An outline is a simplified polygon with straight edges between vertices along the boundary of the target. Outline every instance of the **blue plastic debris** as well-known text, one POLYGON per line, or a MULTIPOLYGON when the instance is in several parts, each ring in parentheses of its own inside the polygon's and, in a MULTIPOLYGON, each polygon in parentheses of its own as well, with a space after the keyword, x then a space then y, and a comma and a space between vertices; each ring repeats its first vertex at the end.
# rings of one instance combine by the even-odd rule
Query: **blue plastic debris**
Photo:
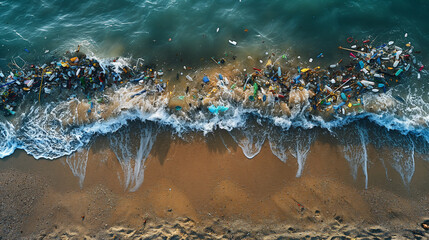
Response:
POLYGON ((212 105, 208 107, 208 109, 211 113, 216 114, 218 113, 216 112, 218 112, 216 107, 213 105, 212 105))
POLYGON ((208 83, 210 81, 208 77, 206 76, 203 77, 203 82, 206 83, 208 83))
POLYGON ((402 73, 403 69, 399 69, 395 74, 395 76, 398 76, 402 73))
POLYGON ((220 112, 224 112, 228 110, 229 108, 230 107, 222 106, 217 106, 217 107, 213 105, 212 105, 208 107, 208 110, 212 113, 216 115, 217 114, 220 112))
POLYGON ((345 102, 341 102, 340 104, 333 106, 333 109, 337 110, 338 109, 345 105, 345 102))

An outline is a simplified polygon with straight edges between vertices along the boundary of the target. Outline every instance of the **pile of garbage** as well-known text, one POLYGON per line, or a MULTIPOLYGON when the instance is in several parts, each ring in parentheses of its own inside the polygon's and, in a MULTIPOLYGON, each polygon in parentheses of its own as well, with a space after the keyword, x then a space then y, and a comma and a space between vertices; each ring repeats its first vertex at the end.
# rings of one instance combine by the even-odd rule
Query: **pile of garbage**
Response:
MULTIPOLYGON (((326 68, 317 67, 313 68, 307 67, 285 67, 284 61, 275 60, 272 55, 264 62, 260 60, 261 66, 253 67, 253 73, 241 73, 232 77, 230 73, 217 73, 213 81, 208 75, 200 76, 203 82, 195 81, 196 76, 185 75, 186 91, 180 96, 173 96, 172 90, 167 91, 169 81, 162 80, 166 77, 162 70, 157 70, 147 65, 142 71, 138 71, 143 65, 137 63, 133 68, 123 67, 118 72, 114 64, 100 64, 97 60, 89 58, 79 52, 72 56, 38 66, 32 65, 25 67, 16 66, 7 76, 0 71, 0 92, 1 98, 0 109, 7 115, 14 115, 19 103, 23 98, 31 93, 40 99, 66 90, 75 94, 80 93, 88 97, 103 91, 108 87, 128 83, 138 83, 144 89, 134 94, 130 98, 156 93, 161 96, 167 96, 170 100, 169 107, 174 111, 179 111, 183 112, 192 109, 200 110, 204 109, 215 115, 224 113, 229 109, 230 104, 221 105, 220 102, 236 102, 243 105, 249 104, 255 106, 268 108, 275 106, 282 114, 290 115, 292 108, 297 105, 309 104, 308 110, 314 113, 343 114, 362 109, 362 95, 367 92, 374 93, 384 93, 391 87, 402 82, 403 77, 414 67, 418 70, 418 79, 424 66, 417 62, 413 54, 414 47, 409 43, 402 47, 396 46, 393 41, 375 47, 369 40, 359 41, 352 40, 348 48, 338 47, 342 51, 347 51, 347 60, 342 59, 326 68)), ((216 67, 224 70, 228 60, 223 58, 219 61, 211 59, 217 63, 216 67)), ((177 73, 175 84, 180 84, 179 77, 184 73, 177 73)), ((323 57, 322 53, 316 57, 323 57)), ((310 64, 314 59, 309 59, 310 64)), ((281 58, 286 59, 285 54, 281 58)), ((234 55, 232 60, 237 59, 234 55)))
MULTIPOLYGON (((347 51, 347 61, 342 59, 326 68, 317 67, 313 68, 303 68, 299 66, 294 70, 282 68, 281 61, 269 58, 263 67, 253 67, 255 71, 251 74, 246 74, 238 81, 231 81, 225 82, 222 75, 216 78, 220 85, 228 85, 231 92, 242 97, 242 101, 251 102, 255 105, 267 105, 266 103, 278 103, 283 114, 290 115, 292 108, 305 102, 310 104, 308 110, 316 114, 326 113, 331 114, 346 114, 356 111, 363 111, 363 104, 362 97, 364 93, 385 93, 389 88, 401 83, 405 75, 410 73, 413 65, 418 71, 418 79, 424 66, 416 61, 416 57, 412 56, 414 47, 409 43, 402 47, 396 46, 393 41, 373 47, 369 40, 357 41, 353 40, 348 48, 338 47, 342 51, 347 51)), ((215 114, 219 113, 214 105, 210 105, 207 110, 215 114)), ((209 79, 204 75, 203 84, 209 83, 209 79)), ((316 57, 323 57, 323 52, 316 57)), ((216 87, 209 93, 216 92, 216 87)), ((308 61, 313 63, 313 58, 308 61)))
POLYGON ((75 93, 81 92, 86 96, 91 96, 98 92, 102 92, 107 86, 118 85, 124 83, 123 78, 128 78, 132 76, 130 69, 123 67, 121 75, 114 71, 113 66, 102 66, 96 59, 87 58, 83 53, 76 56, 55 61, 40 66, 30 65, 19 66, 15 63, 13 68, 7 76, 0 70, 0 97, 1 95, 0 109, 7 115, 14 115, 19 104, 23 98, 32 93, 37 96, 39 101, 49 95, 61 94, 63 90, 69 90, 75 93))

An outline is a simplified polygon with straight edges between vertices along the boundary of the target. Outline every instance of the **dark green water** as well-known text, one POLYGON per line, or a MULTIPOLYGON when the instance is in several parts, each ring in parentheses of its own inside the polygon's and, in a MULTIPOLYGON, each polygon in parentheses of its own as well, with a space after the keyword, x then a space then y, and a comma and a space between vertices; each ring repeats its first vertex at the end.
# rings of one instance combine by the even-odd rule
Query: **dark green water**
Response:
MULTIPOLYGON (((189 0, 177 1, 84 1, 53 1, 0 1, 1 39, 0 57, 7 59, 13 56, 21 56, 29 60, 39 58, 47 48, 52 53, 73 49, 79 44, 100 56, 127 56, 142 57, 164 61, 182 61, 186 63, 198 62, 201 57, 215 56, 233 48, 227 43, 229 39, 237 41, 239 47, 246 48, 275 49, 285 50, 291 48, 307 57, 314 56, 322 52, 328 57, 336 58, 337 46, 343 44, 349 36, 360 39, 372 36, 380 41, 395 40, 406 42, 410 41, 420 50, 429 44, 429 24, 427 24, 427 14, 429 10, 429 2, 423 0, 403 1, 341 1, 337 0, 267 1, 244 0, 194 1, 189 0), (408 32, 408 39, 402 38, 408 32), (29 49, 29 54, 23 49, 29 49)), ((423 61, 427 61, 428 57, 427 51, 422 51, 423 61)))

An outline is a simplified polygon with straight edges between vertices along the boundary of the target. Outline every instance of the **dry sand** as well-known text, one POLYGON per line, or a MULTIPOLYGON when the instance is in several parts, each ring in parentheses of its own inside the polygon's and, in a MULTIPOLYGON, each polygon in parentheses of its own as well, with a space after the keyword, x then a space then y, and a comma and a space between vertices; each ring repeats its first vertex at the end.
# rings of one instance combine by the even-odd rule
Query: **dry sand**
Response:
POLYGON ((429 163, 417 160, 415 175, 409 188, 403 185, 399 175, 392 169, 388 168, 389 178, 385 177, 385 170, 380 162, 373 160, 369 169, 369 188, 365 190, 364 177, 361 171, 355 181, 350 173, 350 167, 341 153, 339 146, 319 140, 313 144, 302 177, 296 178, 297 165, 295 159, 290 158, 284 164, 271 153, 269 146, 266 142, 259 155, 252 159, 247 159, 239 148, 228 135, 219 133, 203 138, 196 136, 193 141, 171 140, 169 135, 159 136, 146 163, 144 182, 136 192, 131 193, 124 189, 117 177, 122 178, 121 167, 111 151, 105 147, 102 138, 90 149, 83 189, 79 185, 79 180, 73 175, 64 159, 52 161, 33 159, 21 151, 0 161, 0 223, 1 239, 31 238, 114 239, 159 239, 164 237, 174 239, 204 238, 211 239, 277 239, 302 238, 309 236, 331 239, 363 238, 373 239, 377 237, 381 239, 391 237, 398 239, 425 238, 429 236, 420 225, 429 215, 429 188, 427 182, 429 163), (222 143, 221 134, 228 148, 222 143))

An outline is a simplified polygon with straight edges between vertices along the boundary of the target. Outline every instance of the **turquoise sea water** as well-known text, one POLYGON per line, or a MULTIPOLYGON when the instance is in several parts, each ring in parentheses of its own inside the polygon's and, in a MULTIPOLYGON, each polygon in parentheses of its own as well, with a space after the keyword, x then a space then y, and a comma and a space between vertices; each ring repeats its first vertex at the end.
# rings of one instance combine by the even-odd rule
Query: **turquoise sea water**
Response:
MULTIPOLYGON (((282 52, 293 58, 300 56, 304 59, 314 58, 321 53, 326 57, 317 64, 337 62, 341 54, 338 46, 347 44, 346 38, 351 37, 360 41, 368 38, 380 43, 392 40, 399 46, 411 42, 415 49, 415 54, 420 64, 429 65, 429 26, 428 21, 429 1, 419 0, 404 1, 398 0, 374 1, 304 0, 298 1, 274 0, 270 1, 240 0, 193 1, 189 0, 117 1, 22 1, 0 1, 0 69, 7 73, 9 60, 19 56, 29 63, 40 63, 76 49, 77 45, 81 45, 83 51, 99 58, 120 57, 144 58, 146 63, 154 63, 161 67, 192 66, 197 69, 212 62, 209 58, 245 52, 263 54, 267 52, 282 52), (237 41, 237 46, 229 45, 228 40, 237 41)), ((370 143, 381 148, 385 146, 394 148, 391 158, 392 166, 400 173, 405 184, 410 183, 414 172, 414 152, 428 161, 429 131, 429 88, 427 71, 423 70, 421 79, 417 79, 417 69, 408 76, 405 83, 390 91, 389 96, 400 96, 405 101, 388 111, 343 118, 328 122, 299 116, 294 119, 271 119, 254 112, 248 119, 245 113, 226 119, 207 119, 203 121, 187 122, 184 127, 170 116, 161 118, 128 112, 112 120, 87 125, 57 128, 51 118, 57 119, 54 113, 57 106, 35 107, 17 123, 7 120, 0 122, 0 135, 4 140, 0 145, 0 157, 10 156, 18 147, 37 158, 53 159, 74 153, 77 149, 87 146, 92 138, 100 134, 109 134, 127 126, 130 121, 151 121, 163 126, 168 125, 176 132, 192 129, 196 131, 209 132, 219 128, 228 130, 247 157, 251 158, 257 155, 264 141, 268 141, 273 152, 281 161, 286 161, 288 155, 297 159, 301 168, 296 175, 301 175, 306 156, 315 138, 313 134, 316 128, 337 138, 344 147, 344 155, 354 169, 362 168, 365 174, 368 167, 368 157, 366 147, 370 143), (267 129, 271 129, 272 134, 266 134, 267 129), (300 132, 292 137, 291 132, 300 132)), ((151 125, 142 131, 141 142, 145 143, 145 158, 149 154, 156 128, 151 125)), ((110 142, 116 147, 128 145, 115 139, 110 142)))

